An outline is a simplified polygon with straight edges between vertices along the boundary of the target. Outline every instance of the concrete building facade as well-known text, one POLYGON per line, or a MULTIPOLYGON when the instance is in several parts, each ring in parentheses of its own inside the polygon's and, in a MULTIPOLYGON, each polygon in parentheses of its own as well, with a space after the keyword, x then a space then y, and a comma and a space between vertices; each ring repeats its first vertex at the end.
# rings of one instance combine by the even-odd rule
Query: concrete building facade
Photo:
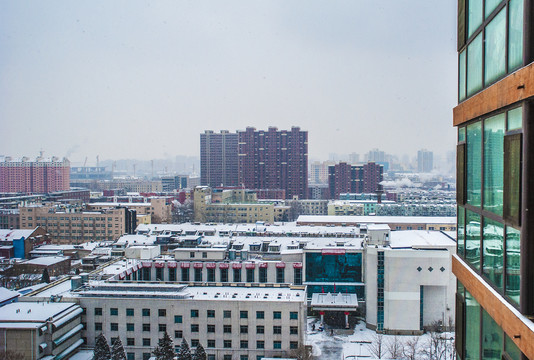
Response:
POLYGON ((223 130, 219 133, 215 133, 211 130, 207 130, 202 134, 200 134, 200 159, 201 185, 213 187, 222 186, 238 186, 238 134, 223 130))
POLYGON ((97 240, 97 241, 118 239, 123 234, 133 232, 136 226, 136 219, 135 212, 122 207, 105 209, 100 211, 84 211, 79 207, 63 207, 56 205, 34 205, 20 207, 21 229, 33 229, 38 226, 42 226, 50 235, 50 240, 56 244, 79 244, 84 242, 97 240))

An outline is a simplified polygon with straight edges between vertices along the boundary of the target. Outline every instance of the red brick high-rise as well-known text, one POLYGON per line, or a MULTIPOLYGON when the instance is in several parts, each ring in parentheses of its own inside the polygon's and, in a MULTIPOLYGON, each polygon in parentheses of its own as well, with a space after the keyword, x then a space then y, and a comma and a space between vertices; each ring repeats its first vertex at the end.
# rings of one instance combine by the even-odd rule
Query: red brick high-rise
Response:
POLYGON ((286 198, 297 196, 301 199, 307 199, 308 157, 308 131, 301 131, 299 127, 294 127, 290 130, 279 130, 275 127, 270 127, 267 131, 259 130, 249 127, 244 131, 238 131, 239 141, 238 149, 239 159, 239 184, 249 189, 280 189, 285 190, 286 198))
POLYGON ((70 190, 70 162, 65 157, 62 161, 57 158, 47 159, 40 157, 32 161, 25 157, 21 159, 13 160, 8 157, 4 157, 0 163, 0 192, 46 193, 57 191, 70 190))
POLYGON ((383 166, 372 161, 362 165, 352 165, 342 162, 340 163, 329 167, 329 193, 331 199, 338 199, 340 194, 345 193, 374 193, 378 190, 381 190, 380 182, 383 180, 383 166))

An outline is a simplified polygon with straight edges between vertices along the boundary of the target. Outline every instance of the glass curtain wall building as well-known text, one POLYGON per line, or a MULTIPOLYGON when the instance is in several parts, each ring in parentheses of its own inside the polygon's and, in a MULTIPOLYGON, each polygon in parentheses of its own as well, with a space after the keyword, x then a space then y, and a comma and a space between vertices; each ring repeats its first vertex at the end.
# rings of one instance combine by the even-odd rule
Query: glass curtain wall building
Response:
POLYGON ((458 247, 453 262, 453 270, 458 280, 456 307, 456 350, 459 359, 534 359, 534 117, 534 0, 458 0, 458 105, 454 110, 454 125, 458 128, 457 159, 458 247))

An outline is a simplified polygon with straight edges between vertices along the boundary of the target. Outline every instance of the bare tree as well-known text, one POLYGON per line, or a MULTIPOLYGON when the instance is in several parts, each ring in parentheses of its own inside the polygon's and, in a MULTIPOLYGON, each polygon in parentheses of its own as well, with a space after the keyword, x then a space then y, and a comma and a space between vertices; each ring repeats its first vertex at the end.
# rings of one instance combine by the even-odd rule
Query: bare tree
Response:
POLYGON ((290 357, 299 360, 309 360, 313 359, 312 351, 312 347, 300 344, 298 348, 291 351, 290 353, 290 357))
POLYGON ((424 344, 422 348, 421 353, 425 359, 432 360, 447 360, 452 359, 454 355, 453 342, 454 338, 443 331, 443 325, 439 322, 435 322, 430 325, 428 329, 429 338, 424 344))
POLYGON ((404 359, 411 360, 416 360, 418 359, 419 349, 418 350, 419 344, 419 338, 417 337, 411 337, 410 339, 405 342, 402 350, 403 356, 404 359))
POLYGON ((373 339, 371 343, 371 344, 368 345, 368 349, 371 354, 376 358, 381 359, 384 357, 385 353, 385 340, 383 334, 376 333, 373 335, 373 339))
POLYGON ((386 342, 386 349, 389 353, 389 357, 393 359, 398 359, 402 358, 404 345, 400 338, 396 336, 395 335, 393 339, 386 342))
POLYGON ((183 223, 192 221, 194 217, 193 200, 187 199, 182 205, 177 201, 173 202, 172 217, 172 223, 183 223))

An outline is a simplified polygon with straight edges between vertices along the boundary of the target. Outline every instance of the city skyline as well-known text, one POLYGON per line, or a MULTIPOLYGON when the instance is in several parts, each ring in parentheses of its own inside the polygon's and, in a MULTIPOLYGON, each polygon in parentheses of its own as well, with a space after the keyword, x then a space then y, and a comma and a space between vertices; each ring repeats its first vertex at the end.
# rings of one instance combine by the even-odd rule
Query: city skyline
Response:
POLYGON ((100 1, 89 5, 59 1, 45 4, 0 3, 0 45, 5 55, 0 61, 0 115, 5 133, 10 135, 0 146, 0 154, 32 157, 43 149, 46 155, 66 156, 74 163, 83 163, 85 158, 151 160, 181 155, 198 156, 197 135, 205 129, 244 130, 248 125, 258 128, 299 126, 309 132, 310 159, 325 158, 328 153, 361 153, 377 146, 388 152, 413 153, 424 147, 441 154, 454 149, 454 129, 447 126, 456 97, 455 5, 438 1, 399 3, 394 1, 368 2, 336 2, 327 6, 317 2, 274 2, 252 5, 243 2, 190 4, 173 2, 112 4, 100 1), (25 142, 17 141, 18 136, 24 136, 25 142))

